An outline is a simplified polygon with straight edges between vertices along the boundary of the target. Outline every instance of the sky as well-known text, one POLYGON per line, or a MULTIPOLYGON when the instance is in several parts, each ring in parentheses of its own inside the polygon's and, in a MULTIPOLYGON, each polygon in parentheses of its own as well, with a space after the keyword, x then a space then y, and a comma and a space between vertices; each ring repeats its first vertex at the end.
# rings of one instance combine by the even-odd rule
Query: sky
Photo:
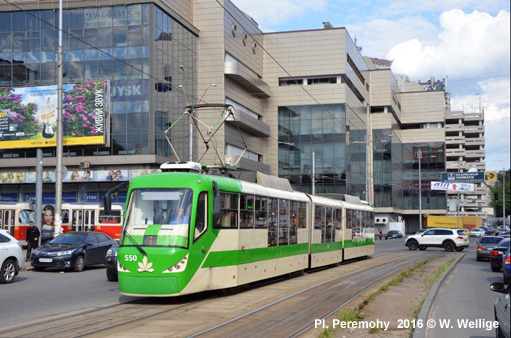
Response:
POLYGON ((380 1, 358 0, 231 0, 236 6, 250 15, 256 21, 263 32, 314 29, 323 28, 323 22, 329 22, 335 27, 346 27, 350 35, 362 49, 362 55, 392 60, 392 73, 408 75, 411 81, 425 81, 433 77, 438 80, 448 77, 452 111, 478 112, 480 105, 485 114, 486 160, 487 170, 510 169, 510 0, 392 0, 380 1))

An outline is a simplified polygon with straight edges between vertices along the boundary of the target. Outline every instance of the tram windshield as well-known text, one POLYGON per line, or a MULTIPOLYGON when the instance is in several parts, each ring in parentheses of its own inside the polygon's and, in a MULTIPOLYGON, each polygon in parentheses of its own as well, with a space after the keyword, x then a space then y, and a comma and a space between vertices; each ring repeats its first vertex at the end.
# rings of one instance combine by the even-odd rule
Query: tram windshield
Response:
POLYGON ((132 192, 130 200, 126 224, 125 229, 130 238, 123 237, 123 245, 161 246, 188 248, 189 227, 193 193, 191 189, 137 189, 132 192))

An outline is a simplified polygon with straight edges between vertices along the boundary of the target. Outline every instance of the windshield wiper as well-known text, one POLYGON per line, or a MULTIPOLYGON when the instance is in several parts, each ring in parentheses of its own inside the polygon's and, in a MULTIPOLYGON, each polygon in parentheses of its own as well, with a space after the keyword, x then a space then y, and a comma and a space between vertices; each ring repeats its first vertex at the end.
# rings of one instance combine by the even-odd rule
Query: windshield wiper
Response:
POLYGON ((147 256, 147 254, 139 244, 137 244, 135 240, 127 233, 126 228, 125 229, 123 232, 123 236, 126 236, 132 243, 142 255, 147 256))

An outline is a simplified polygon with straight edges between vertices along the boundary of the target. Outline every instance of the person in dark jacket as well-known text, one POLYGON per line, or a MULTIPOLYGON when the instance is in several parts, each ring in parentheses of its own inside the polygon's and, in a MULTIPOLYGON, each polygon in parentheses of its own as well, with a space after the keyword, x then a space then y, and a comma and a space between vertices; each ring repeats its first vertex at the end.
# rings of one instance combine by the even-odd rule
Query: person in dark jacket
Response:
POLYGON ((27 246, 27 250, 26 261, 29 261, 31 255, 32 249, 34 249, 38 247, 38 242, 40 234, 39 230, 35 225, 33 221, 30 221, 29 224, 30 226, 27 231, 26 238, 27 246))

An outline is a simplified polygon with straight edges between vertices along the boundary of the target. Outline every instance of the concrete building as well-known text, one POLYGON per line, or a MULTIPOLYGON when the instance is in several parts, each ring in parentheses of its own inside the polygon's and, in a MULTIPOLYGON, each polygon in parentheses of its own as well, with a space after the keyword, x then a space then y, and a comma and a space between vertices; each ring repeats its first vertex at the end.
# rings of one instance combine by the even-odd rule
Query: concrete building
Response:
MULTIPOLYGON (((480 144, 484 127, 474 116, 460 118, 464 126, 451 126, 449 91, 438 81, 412 83, 405 75, 395 75, 390 71, 391 61, 365 58, 345 28, 334 28, 327 22, 322 29, 284 32, 263 33, 253 19, 228 1, 198 0, 154 0, 131 4, 118 0, 67 1, 64 13, 65 83, 108 80, 110 84, 109 132, 105 144, 64 146, 64 163, 69 173, 65 180, 63 197, 66 202, 99 202, 103 194, 115 185, 110 172, 120 172, 123 180, 157 169, 162 163, 178 159, 171 151, 163 132, 172 124, 170 137, 180 159, 198 161, 207 165, 236 164, 242 179, 257 171, 288 178, 295 189, 307 192, 348 194, 358 196, 374 204, 380 220, 406 222, 408 232, 419 227, 419 194, 423 214, 446 214, 446 194, 429 190, 429 181, 440 179, 440 173, 450 169, 450 163, 453 143, 446 147, 446 138, 459 138, 477 134, 463 157, 482 160, 480 144), (234 106, 235 114, 220 124, 222 109, 217 106, 194 111, 199 129, 190 131, 188 119, 179 120, 186 106, 203 103, 234 106), (211 126, 218 126, 213 142, 218 152, 207 150, 202 137, 211 126), (73 171, 93 179, 73 180, 73 171), (455 128, 457 135, 452 135, 449 128, 455 128)), ((0 5, 0 88, 56 84, 57 2, 25 0, 0 5)), ((4 180, 0 192, 3 202, 32 201, 34 196, 35 148, 2 148, 0 152, 0 172, 20 176, 17 182, 4 180)), ((45 170, 49 179, 44 185, 45 203, 52 203, 54 187, 55 148, 43 148, 45 170)))

